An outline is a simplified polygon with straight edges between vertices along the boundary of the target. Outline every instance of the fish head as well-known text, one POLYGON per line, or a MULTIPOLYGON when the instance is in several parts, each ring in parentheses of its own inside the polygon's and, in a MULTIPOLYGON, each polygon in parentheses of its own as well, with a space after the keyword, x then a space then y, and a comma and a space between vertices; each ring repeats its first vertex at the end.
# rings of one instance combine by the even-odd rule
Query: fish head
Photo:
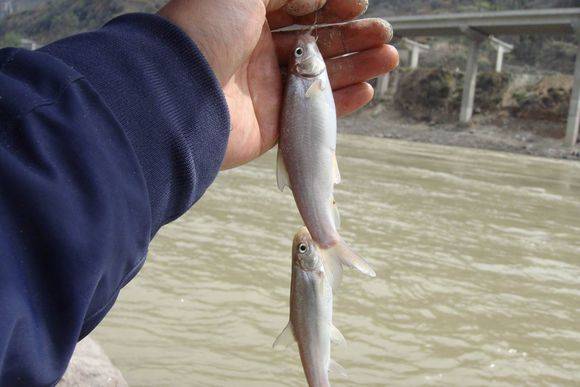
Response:
POLYGON ((326 65, 317 45, 315 38, 310 31, 299 35, 295 44, 289 68, 291 73, 307 78, 311 78, 316 77, 323 73, 326 69, 326 65))
POLYGON ((319 248, 313 240, 307 228, 303 226, 295 235, 293 243, 293 264, 296 265, 305 271, 318 271, 323 270, 323 264, 319 248))

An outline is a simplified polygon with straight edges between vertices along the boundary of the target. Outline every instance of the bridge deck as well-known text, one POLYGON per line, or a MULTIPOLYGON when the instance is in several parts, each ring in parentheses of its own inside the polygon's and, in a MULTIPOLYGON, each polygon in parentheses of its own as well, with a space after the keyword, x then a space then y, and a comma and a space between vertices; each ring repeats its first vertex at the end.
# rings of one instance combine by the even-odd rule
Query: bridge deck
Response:
POLYGON ((409 16, 387 18, 394 28, 395 35, 405 38, 421 37, 466 35, 472 39, 471 49, 468 57, 460 117, 460 122, 468 123, 472 117, 477 70, 477 56, 482 37, 491 37, 499 35, 542 34, 574 34, 579 44, 576 61, 575 80, 570 105, 566 135, 566 143, 574 146, 577 142, 579 136, 580 126, 580 8, 564 8, 558 9, 526 10, 491 12, 409 16))
POLYGON ((525 10, 492 12, 451 14, 408 16, 385 18, 393 25, 396 35, 403 37, 432 36, 445 36, 461 34, 461 28, 467 26, 489 35, 524 34, 532 33, 551 34, 569 34, 574 33, 574 23, 580 23, 580 8, 565 8, 559 9, 525 10))

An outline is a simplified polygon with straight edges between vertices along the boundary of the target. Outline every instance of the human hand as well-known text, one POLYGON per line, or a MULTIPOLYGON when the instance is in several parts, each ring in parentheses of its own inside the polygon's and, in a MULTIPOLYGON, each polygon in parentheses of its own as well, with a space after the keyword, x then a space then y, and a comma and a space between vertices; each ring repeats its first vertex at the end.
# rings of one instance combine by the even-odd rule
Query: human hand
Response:
MULTIPOLYGON (((283 88, 280 68, 288 62, 295 40, 295 32, 272 32, 272 30, 295 24, 313 25, 315 18, 315 11, 319 9, 317 19, 319 23, 334 23, 352 20, 366 10, 368 0, 172 0, 158 13, 185 31, 199 47, 214 71, 224 90, 231 117, 232 128, 222 169, 231 168, 251 161, 273 147, 277 141, 279 130, 279 119, 283 95, 283 88)), ((347 115, 369 102, 373 95, 372 87, 365 81, 392 70, 398 65, 398 54, 395 48, 387 44, 393 36, 390 26, 379 19, 365 19, 318 29, 318 45, 325 59, 339 116, 347 115)))

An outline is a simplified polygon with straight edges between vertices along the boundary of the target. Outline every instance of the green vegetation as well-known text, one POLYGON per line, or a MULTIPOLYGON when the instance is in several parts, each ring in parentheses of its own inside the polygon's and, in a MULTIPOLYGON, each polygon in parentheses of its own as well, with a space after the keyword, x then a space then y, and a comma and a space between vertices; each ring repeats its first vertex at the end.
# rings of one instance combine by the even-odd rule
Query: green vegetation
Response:
POLYGON ((22 38, 22 36, 14 32, 10 32, 5 34, 0 39, 0 47, 14 47, 19 45, 22 38))
MULTIPOLYGON (((477 112, 490 113, 504 113, 521 118, 546 120, 557 122, 565 122, 572 88, 572 76, 560 75, 546 76, 535 82, 522 85, 516 81, 519 76, 515 74, 509 75, 505 73, 485 72, 480 72, 477 80, 475 104, 477 112)), ((438 123, 455 122, 460 107, 463 88, 463 73, 459 71, 452 71, 442 68, 421 68, 413 71, 409 69, 401 69, 401 77, 394 100, 398 108, 408 116, 417 120, 438 123)))
MULTIPOLYGON (((375 0, 371 0, 372 5, 369 11, 369 15, 385 17, 415 14, 423 14, 492 11, 511 10, 580 7, 580 0, 375 0)), ((501 37, 506 41, 515 45, 515 50, 505 58, 508 64, 537 67, 543 69, 568 73, 572 73, 574 68, 574 60, 576 52, 576 45, 573 36, 561 37, 553 37, 541 35, 525 35, 501 37)), ((465 50, 461 47, 437 56, 437 61, 426 62, 429 66, 442 65, 449 69, 462 68, 465 56, 465 50)), ((462 41, 459 39, 446 39, 438 38, 429 40, 428 43, 447 41, 452 45, 462 41)), ((483 69, 492 69, 484 63, 483 69)), ((491 49, 487 46, 487 53, 491 54, 491 49)), ((490 54, 481 57, 489 58, 490 54)))
POLYGON ((533 85, 526 86, 513 92, 512 96, 516 103, 509 107, 512 115, 522 118, 565 122, 567 116, 569 103, 571 95, 572 79, 561 75, 556 75, 543 78, 542 80, 533 85))
POLYGON ((69 35, 82 31, 90 30, 98 27, 114 17, 123 13, 139 11, 150 12, 154 11, 161 1, 135 0, 102 0, 98 1, 86 0, 51 0, 39 2, 39 5, 31 9, 16 13, 0 21, 0 40, 4 41, 4 36, 10 33, 16 33, 44 44, 69 35))
POLYGON ((427 69, 423 68, 418 70, 401 69, 401 78, 394 101, 399 109, 404 112, 406 116, 412 117, 418 120, 434 122, 446 122, 453 113, 458 110, 461 99, 461 94, 459 89, 461 85, 462 74, 439 68, 435 68, 427 69))

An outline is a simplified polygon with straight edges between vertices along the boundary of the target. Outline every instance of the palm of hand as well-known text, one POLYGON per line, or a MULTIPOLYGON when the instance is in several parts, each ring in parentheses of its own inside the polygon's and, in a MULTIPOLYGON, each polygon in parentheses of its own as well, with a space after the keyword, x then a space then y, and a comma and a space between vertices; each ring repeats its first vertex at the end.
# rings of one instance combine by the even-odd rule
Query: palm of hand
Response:
POLYGON ((226 158, 223 165, 232 166, 243 164, 257 157, 273 146, 277 140, 280 108, 283 94, 283 88, 279 64, 272 35, 266 23, 265 24, 254 50, 232 77, 224 86, 224 91, 230 112, 232 128, 228 144, 228 148, 236 149, 236 152, 226 152, 226 158), (229 155, 235 155, 235 158, 229 159, 229 155))
MULTIPOLYGON (((336 23, 351 20, 363 12, 367 4, 366 0, 251 0, 172 0, 158 12, 183 29, 195 42, 204 55, 222 86, 229 108, 232 125, 222 169, 243 164, 257 157, 275 145, 277 138, 283 91, 280 66, 284 66, 292 52, 296 33, 271 32, 270 28, 278 28, 296 24, 311 25, 314 21, 313 10, 325 5, 316 15, 321 23, 336 23), (282 7, 286 3, 295 9, 306 6, 309 13, 302 16, 292 16, 282 7)), ((318 29, 319 46, 327 64, 327 69, 333 90, 338 115, 345 115, 361 107, 371 99, 373 94, 372 88, 365 81, 392 70, 398 63, 398 54, 394 48, 385 44, 392 38, 392 29, 379 19, 367 19, 318 29)))

